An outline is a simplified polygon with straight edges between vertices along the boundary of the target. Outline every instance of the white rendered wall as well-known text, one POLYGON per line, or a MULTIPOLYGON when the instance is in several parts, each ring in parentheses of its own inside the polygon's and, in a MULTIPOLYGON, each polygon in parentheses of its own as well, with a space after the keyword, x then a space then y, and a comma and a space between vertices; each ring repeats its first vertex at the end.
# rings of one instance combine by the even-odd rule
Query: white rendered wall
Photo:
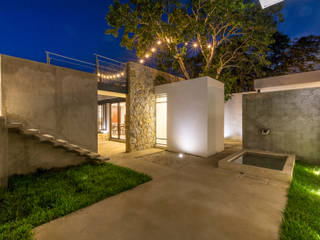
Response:
POLYGON ((222 83, 208 77, 199 78, 157 86, 155 89, 156 94, 166 93, 168 102, 167 105, 167 146, 168 150, 187 153, 206 157, 224 150, 223 137, 223 126, 224 87, 222 83))
POLYGON ((224 138, 232 140, 237 140, 242 141, 242 93, 237 93, 232 95, 232 99, 231 99, 224 104, 224 138))

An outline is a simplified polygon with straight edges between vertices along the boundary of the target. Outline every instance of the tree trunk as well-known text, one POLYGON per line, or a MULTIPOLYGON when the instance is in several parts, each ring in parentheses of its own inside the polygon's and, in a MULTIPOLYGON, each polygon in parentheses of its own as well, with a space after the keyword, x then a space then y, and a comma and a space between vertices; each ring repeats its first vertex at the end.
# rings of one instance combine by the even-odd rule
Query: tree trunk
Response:
POLYGON ((186 79, 190 79, 190 76, 186 69, 185 65, 182 59, 180 58, 182 57, 178 57, 178 61, 180 68, 184 75, 186 79))

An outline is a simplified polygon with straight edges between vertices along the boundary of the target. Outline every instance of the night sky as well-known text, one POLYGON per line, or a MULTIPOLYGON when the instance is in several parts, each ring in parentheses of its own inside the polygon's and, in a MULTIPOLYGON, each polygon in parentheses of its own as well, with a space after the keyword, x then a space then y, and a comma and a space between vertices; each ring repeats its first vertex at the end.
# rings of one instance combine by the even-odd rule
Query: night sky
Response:
MULTIPOLYGON (((107 27, 105 16, 108 10, 108 6, 114 1, 108 0, 54 0, 50 1, 38 0, 1 0, 0 7, 0 53, 45 62, 45 50, 51 51, 72 57, 92 62, 94 61, 94 53, 98 53, 102 55, 122 61, 135 60, 136 58, 134 53, 120 47, 119 40, 103 34, 107 27)), ((283 12, 286 21, 278 26, 280 31, 287 34, 291 37, 298 37, 311 34, 320 35, 320 0, 286 0, 283 12)))

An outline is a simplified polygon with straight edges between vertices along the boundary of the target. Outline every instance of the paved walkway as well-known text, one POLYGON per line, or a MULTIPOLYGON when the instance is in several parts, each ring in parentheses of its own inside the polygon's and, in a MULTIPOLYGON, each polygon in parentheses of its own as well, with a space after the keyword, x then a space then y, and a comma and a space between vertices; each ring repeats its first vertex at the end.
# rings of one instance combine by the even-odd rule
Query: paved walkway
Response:
POLYGON ((125 143, 113 141, 98 141, 98 153, 103 156, 108 157, 121 153, 124 153, 126 149, 125 147, 125 143))
POLYGON ((111 158, 111 162, 143 172, 152 176, 153 180, 134 189, 109 198, 65 217, 56 220, 35 229, 35 238, 39 240, 56 240, 60 239, 77 240, 139 240, 143 239, 162 240, 168 239, 173 240, 214 240, 272 240, 278 239, 279 226, 281 222, 281 212, 286 203, 286 192, 288 185, 280 182, 254 178, 217 168, 218 160, 238 150, 240 146, 227 144, 225 151, 209 158, 203 158, 186 155, 180 159, 176 153, 165 152, 154 149, 132 154, 120 154, 111 158))

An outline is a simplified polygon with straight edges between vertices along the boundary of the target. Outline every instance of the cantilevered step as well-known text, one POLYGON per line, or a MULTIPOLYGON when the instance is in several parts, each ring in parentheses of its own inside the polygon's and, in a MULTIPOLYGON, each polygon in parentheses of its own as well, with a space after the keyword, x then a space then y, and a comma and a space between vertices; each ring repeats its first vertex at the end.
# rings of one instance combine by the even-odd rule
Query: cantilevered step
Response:
POLYGON ((7 123, 7 128, 10 129, 17 129, 18 130, 23 129, 24 125, 23 123, 13 122, 9 122, 11 123, 7 123))
POLYGON ((76 149, 77 152, 82 156, 83 156, 90 153, 90 151, 86 149, 82 148, 76 149))
POLYGON ((100 154, 92 152, 90 152, 84 155, 91 159, 96 159, 101 156, 100 155, 100 154))
POLYGON ((105 157, 99 156, 101 157, 97 157, 96 159, 102 162, 104 162, 110 160, 110 158, 109 157, 105 157))
POLYGON ((76 151, 81 148, 77 145, 68 143, 69 144, 65 144, 64 146, 67 150, 72 151, 76 151))
POLYGON ((51 142, 53 143, 55 147, 64 146, 68 144, 68 141, 66 141, 62 139, 56 139, 51 142))
POLYGON ((34 136, 38 134, 40 134, 40 130, 38 129, 21 129, 21 133, 25 135, 34 136))
POLYGON ((38 139, 39 137, 40 142, 52 142, 56 139, 51 135, 47 134, 37 134, 38 139))

